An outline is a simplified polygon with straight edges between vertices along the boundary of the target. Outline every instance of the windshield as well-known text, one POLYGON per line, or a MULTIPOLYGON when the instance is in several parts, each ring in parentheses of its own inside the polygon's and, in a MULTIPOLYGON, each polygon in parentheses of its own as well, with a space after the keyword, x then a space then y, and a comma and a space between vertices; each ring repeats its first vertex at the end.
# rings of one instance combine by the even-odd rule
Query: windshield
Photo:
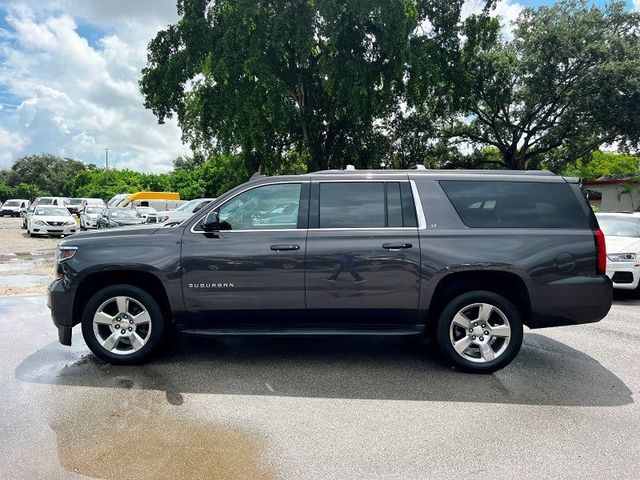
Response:
POLYGON ((65 203, 69 205, 78 205, 82 203, 82 199, 76 198, 69 198, 71 199, 67 199, 65 203))
POLYGON ((20 204, 20 202, 16 200, 9 200, 5 202, 3 206, 19 206, 20 204))
POLYGON ((140 214, 137 211, 133 210, 112 210, 111 216, 112 218, 129 219, 137 219, 141 218, 140 214))
POLYGON ((131 195, 129 194, 118 194, 113 197, 109 200, 108 205, 113 206, 118 204, 125 199, 131 195))
POLYGON ((175 210, 178 211, 182 211, 180 212, 189 211, 194 208, 198 204, 199 200, 192 200, 180 206, 175 210))
POLYGON ((34 214, 37 216, 68 216, 70 215, 67 209, 63 208, 55 207, 40 207, 35 210, 34 214))
POLYGON ((640 238, 640 218, 629 218, 607 217, 599 217, 598 220, 601 228, 604 233, 609 236, 619 236, 640 238))
POLYGON ((85 213, 90 214, 98 214, 101 212, 102 208, 103 207, 95 206, 89 206, 85 208, 85 213))
POLYGON ((36 202, 40 205, 51 205, 54 203, 54 199, 52 198, 43 198, 41 199, 40 199, 36 202))

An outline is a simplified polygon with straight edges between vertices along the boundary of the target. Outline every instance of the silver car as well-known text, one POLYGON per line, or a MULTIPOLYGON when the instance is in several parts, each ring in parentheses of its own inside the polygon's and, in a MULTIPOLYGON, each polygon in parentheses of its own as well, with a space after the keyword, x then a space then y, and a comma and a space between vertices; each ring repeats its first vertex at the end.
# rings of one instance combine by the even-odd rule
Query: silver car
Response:
POLYGON ((89 229, 93 229, 97 228, 97 221, 100 214, 104 208, 103 206, 89 205, 85 206, 80 215, 80 228, 84 230, 89 229))

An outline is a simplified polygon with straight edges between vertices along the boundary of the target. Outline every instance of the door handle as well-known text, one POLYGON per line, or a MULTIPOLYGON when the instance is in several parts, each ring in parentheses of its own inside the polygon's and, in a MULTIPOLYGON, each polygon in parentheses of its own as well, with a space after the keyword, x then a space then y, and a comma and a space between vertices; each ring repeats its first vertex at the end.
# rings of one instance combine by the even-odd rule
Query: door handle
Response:
POLYGON ((295 251, 300 249, 300 245, 273 245, 269 248, 274 251, 295 251))
POLYGON ((382 245, 382 247, 388 250, 397 251, 399 250, 412 248, 412 244, 410 243, 386 243, 382 245))

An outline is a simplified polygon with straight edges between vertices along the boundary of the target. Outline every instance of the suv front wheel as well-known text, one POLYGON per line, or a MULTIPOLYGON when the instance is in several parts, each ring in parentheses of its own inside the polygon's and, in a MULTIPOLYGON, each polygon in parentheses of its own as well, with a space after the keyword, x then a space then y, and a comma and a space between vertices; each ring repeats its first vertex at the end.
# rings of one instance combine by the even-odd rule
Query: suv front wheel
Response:
POLYGON ((518 310, 503 296, 489 291, 472 291, 455 297, 443 310, 438 321, 436 337, 439 349, 452 365, 466 371, 484 373, 491 373, 504 367, 512 361, 520 350, 523 338, 523 324, 518 310))
POLYGON ((96 356, 112 364, 132 364, 144 362, 151 356, 161 343, 164 335, 165 323, 160 307, 154 298, 145 291, 130 285, 115 285, 104 288, 92 296, 85 308, 82 319, 82 331, 86 344, 96 356))

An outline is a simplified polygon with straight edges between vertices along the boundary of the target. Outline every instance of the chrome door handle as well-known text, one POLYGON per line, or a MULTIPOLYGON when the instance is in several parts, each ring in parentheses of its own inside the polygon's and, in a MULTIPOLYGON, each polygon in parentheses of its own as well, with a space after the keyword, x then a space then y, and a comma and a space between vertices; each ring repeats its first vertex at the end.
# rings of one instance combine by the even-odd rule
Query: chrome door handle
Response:
POLYGON ((386 243, 382 245, 382 247, 388 250, 397 251, 399 250, 412 248, 412 244, 410 243, 386 243))
POLYGON ((300 249, 300 245, 272 245, 270 250, 277 251, 295 251, 300 249))

